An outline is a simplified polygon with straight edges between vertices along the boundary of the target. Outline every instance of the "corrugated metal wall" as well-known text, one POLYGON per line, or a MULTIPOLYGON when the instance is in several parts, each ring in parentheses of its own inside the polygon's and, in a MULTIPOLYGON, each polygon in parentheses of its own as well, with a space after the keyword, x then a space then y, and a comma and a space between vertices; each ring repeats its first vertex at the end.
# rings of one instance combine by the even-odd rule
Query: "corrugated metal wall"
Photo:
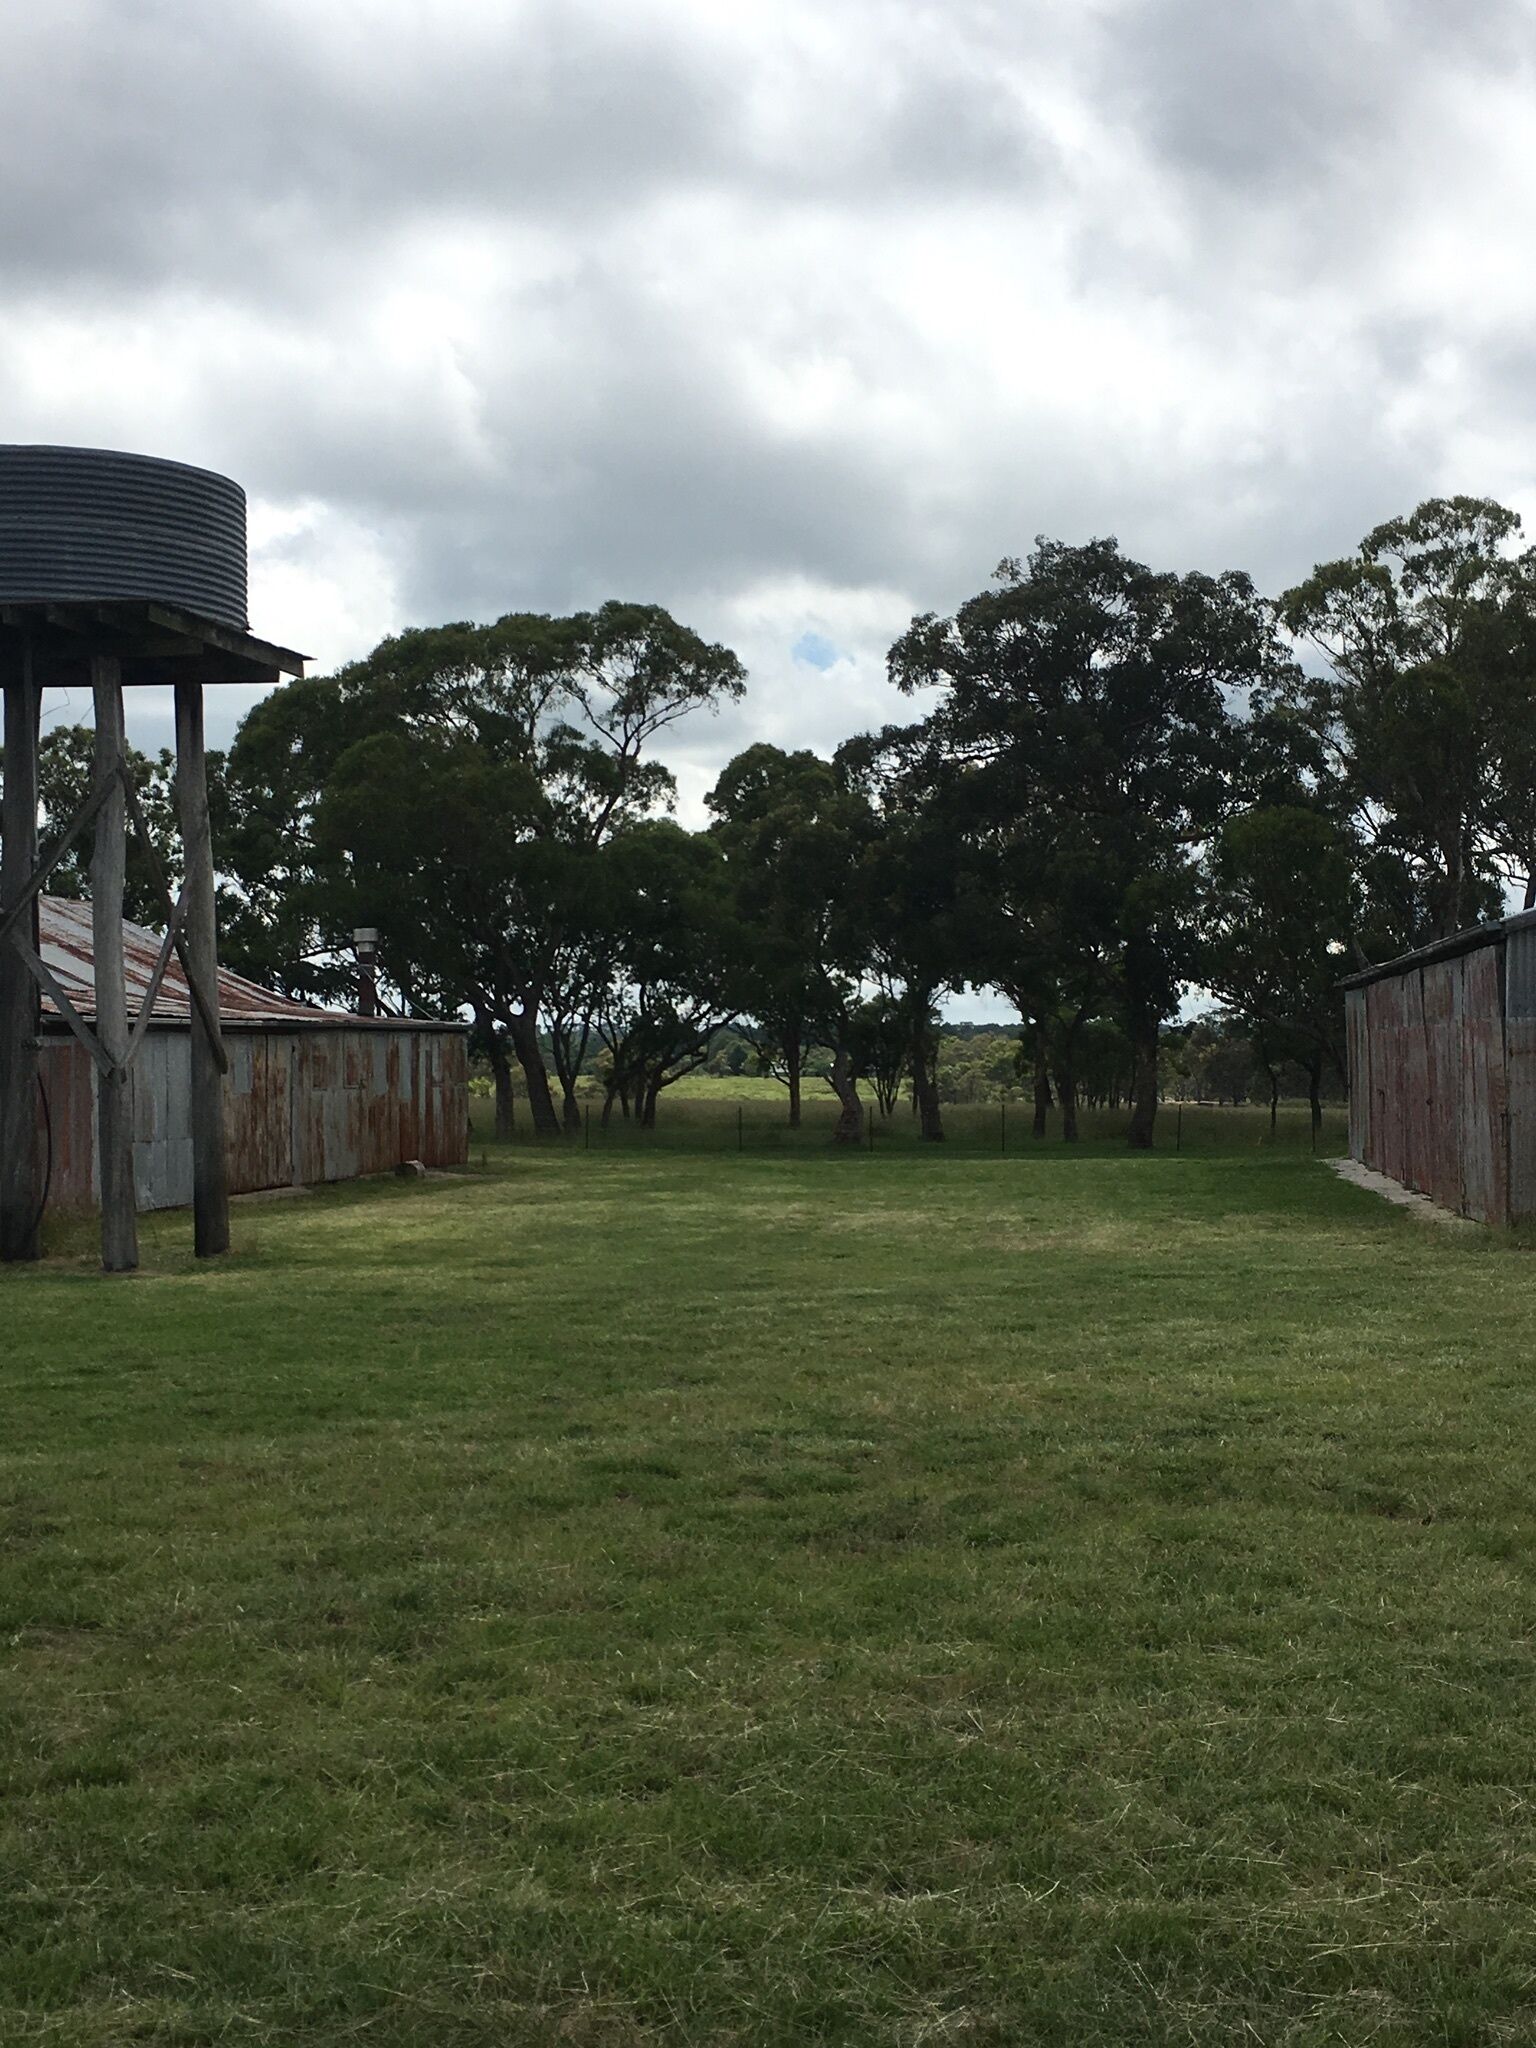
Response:
POLYGON ((1536 1218, 1536 930, 1517 929, 1510 931, 1505 950, 1505 1058, 1507 1133, 1508 1207, 1512 1219, 1536 1218))
POLYGON ((1469 1215, 1493 1222, 1509 1221, 1506 1056, 1503 998, 1504 948, 1488 947, 1463 956, 1461 1033, 1463 1050, 1461 1081, 1461 1115, 1462 1209, 1469 1215))
MULTIPOLYGON (((468 1155, 467 1042, 462 1032, 371 1029, 362 1024, 356 1029, 227 1031, 230 1067, 224 1086, 232 1194, 386 1172, 407 1158, 438 1167, 464 1164, 468 1155)), ((190 1039, 184 1031, 150 1031, 140 1049, 134 1067, 135 1176, 140 1209, 183 1206, 191 1202, 190 1039)), ((94 1066, 74 1037, 48 1037, 40 1061, 52 1152, 50 1206, 86 1206, 96 1199, 94 1066)))
POLYGON ((1492 930, 1487 943, 1445 958, 1428 960, 1348 991, 1346 1017, 1351 1079, 1350 1146, 1352 1156, 1453 1210, 1495 1224, 1536 1214, 1536 932, 1492 930))

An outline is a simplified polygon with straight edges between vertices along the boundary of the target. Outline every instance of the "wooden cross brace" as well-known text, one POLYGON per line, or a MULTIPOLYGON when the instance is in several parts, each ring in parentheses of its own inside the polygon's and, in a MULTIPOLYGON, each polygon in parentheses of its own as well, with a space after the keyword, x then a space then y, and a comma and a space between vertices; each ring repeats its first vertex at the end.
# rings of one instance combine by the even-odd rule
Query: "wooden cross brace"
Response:
POLYGON ((228 1073, 228 1055, 217 1020, 216 993, 205 990, 192 964, 183 938, 187 904, 186 886, 174 897, 125 758, 119 754, 114 772, 95 783, 46 862, 35 871, 14 903, 0 917, 0 944, 10 941, 33 977, 87 1051, 102 1075, 110 1080, 125 1072, 133 1061, 153 1019, 153 1012, 173 950, 178 958, 193 1001, 209 1038, 219 1073, 228 1073), (123 788, 131 826, 167 910, 167 926, 121 1066, 114 1063, 59 981, 31 944, 22 917, 74 843, 111 795, 116 783, 123 788))

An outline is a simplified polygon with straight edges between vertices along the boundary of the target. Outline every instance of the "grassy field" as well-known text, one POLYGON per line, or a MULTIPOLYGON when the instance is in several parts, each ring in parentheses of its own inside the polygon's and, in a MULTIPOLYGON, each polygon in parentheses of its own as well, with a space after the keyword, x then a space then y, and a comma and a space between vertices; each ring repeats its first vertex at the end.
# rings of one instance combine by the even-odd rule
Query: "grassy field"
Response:
POLYGON ((772 1153, 494 1149, 471 1177, 350 1189, 238 1211, 236 1256, 194 1270, 185 1217, 146 1218, 144 1275, 103 1282, 80 1235, 44 1267, 0 1277, 4 1839, 0 1854, 0 2041, 8 2043, 723 2044, 1526 2043, 1536 2037, 1536 1271, 1510 1242, 1424 1226, 1339 1183, 1297 1146, 1259 1147, 1242 1119, 1230 1152, 772 1153))
MULTIPOLYGON (((824 1152, 837 1117, 836 1100, 823 1082, 807 1083, 800 1130, 788 1128, 786 1090, 772 1078, 690 1076, 662 1094, 656 1126, 648 1132, 614 1112, 605 1130, 601 1117, 601 1097, 595 1092, 584 1101, 582 1142, 587 1149, 618 1148, 824 1152)), ((1227 1155, 1239 1151, 1311 1150, 1310 1116, 1305 1103, 1282 1103, 1272 1139, 1267 1108, 1164 1103, 1159 1114, 1159 1142, 1170 1149, 1227 1155)), ((1017 1100, 943 1105, 947 1151, 992 1154, 1033 1150, 1031 1102, 1017 1100)), ((906 1101, 889 1117, 880 1116, 866 1097, 868 1141, 873 1148, 927 1150, 906 1101)), ((1129 1107, 1112 1110, 1083 1109, 1079 1137, 1085 1149, 1123 1150, 1129 1107)), ((1325 1155, 1346 1149, 1347 1108, 1327 1105, 1318 1150, 1325 1155)), ((537 1141, 524 1096, 518 1095, 514 1105, 514 1143, 532 1145, 537 1141)), ((477 1095, 470 1106, 477 1130, 489 1132, 494 1122, 490 1098, 477 1095)), ((1047 1143, 1060 1140, 1060 1112, 1051 1111, 1047 1143)))

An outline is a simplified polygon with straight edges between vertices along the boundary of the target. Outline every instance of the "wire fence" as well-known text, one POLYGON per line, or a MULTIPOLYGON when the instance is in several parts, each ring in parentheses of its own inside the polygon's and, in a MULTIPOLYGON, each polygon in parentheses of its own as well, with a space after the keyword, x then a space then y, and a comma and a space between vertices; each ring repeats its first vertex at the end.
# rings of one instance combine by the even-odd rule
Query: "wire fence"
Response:
MULTIPOLYGON (((512 1146, 557 1142, 589 1152, 669 1151, 695 1153, 842 1153, 855 1148, 833 1143, 837 1103, 811 1096, 804 1104, 800 1126, 791 1127, 783 1098, 662 1097, 653 1127, 613 1110, 605 1123, 600 1102, 582 1102, 578 1119, 555 1141, 538 1139, 525 1096, 514 1099, 512 1146)), ((1272 1123, 1268 1106, 1163 1102, 1154 1130, 1157 1151, 1196 1155, 1266 1152, 1337 1154, 1347 1147, 1347 1108, 1325 1104, 1321 1125, 1314 1133, 1308 1104, 1282 1103, 1272 1123)), ((1043 1137, 1035 1135, 1032 1103, 1014 1100, 943 1105, 943 1146, 923 1141, 917 1117, 904 1103, 887 1117, 866 1101, 864 1132, 858 1149, 872 1154, 939 1152, 997 1156, 1024 1155, 1063 1146, 1060 1112, 1052 1110, 1043 1137)), ((1131 1110, 1123 1106, 1080 1109, 1077 1150, 1122 1151, 1127 1141, 1131 1110)), ((492 1102, 478 1095, 472 1099, 472 1142, 480 1147, 497 1143, 492 1102)))

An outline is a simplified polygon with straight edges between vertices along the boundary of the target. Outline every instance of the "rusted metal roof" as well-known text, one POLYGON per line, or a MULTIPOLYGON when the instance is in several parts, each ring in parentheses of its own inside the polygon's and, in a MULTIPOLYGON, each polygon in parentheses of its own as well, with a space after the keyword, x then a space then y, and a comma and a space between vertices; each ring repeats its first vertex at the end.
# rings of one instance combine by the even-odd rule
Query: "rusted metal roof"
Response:
MULTIPOLYGON (((95 1015, 92 915, 90 902, 46 896, 40 900, 40 954, 76 1007, 86 1016, 95 1015)), ((310 1005, 273 993, 221 967, 219 974, 219 1004, 222 1018, 234 1025, 356 1026, 358 1019, 350 1014, 310 1005)), ((126 983, 130 1013, 135 1015, 146 994, 162 942, 160 935, 126 920, 123 927, 126 983)), ((157 1022, 188 1025, 191 1013, 190 994, 179 963, 173 955, 155 1002, 153 1017, 157 1022)), ((45 995, 42 1008, 46 1017, 58 1017, 58 1012, 45 995)))

